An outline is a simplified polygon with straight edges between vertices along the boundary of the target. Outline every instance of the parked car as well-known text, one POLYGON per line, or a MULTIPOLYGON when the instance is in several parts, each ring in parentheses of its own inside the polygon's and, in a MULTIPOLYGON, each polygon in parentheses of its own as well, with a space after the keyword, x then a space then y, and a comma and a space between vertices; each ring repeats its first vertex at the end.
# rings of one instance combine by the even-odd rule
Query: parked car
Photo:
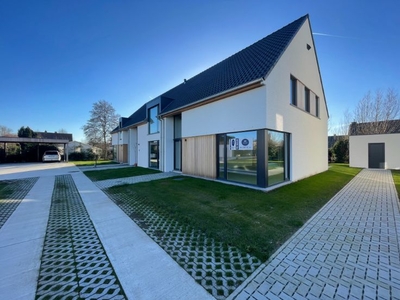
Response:
POLYGON ((54 150, 47 150, 49 151, 45 151, 42 157, 42 162, 53 162, 55 161, 60 162, 61 160, 61 156, 59 152, 60 151, 54 150))

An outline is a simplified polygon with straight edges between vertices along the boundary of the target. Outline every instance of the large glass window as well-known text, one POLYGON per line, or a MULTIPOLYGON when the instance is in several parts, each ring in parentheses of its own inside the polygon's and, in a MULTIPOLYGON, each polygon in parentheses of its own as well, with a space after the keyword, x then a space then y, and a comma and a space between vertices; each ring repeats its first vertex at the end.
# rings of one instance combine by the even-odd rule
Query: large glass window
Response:
POLYGON ((267 143, 268 147, 268 186, 273 185, 285 181, 285 147, 284 149, 285 141, 285 134, 280 132, 268 131, 268 139, 267 143))
POLYGON ((159 141, 150 141, 149 144, 149 167, 158 169, 159 167, 159 141))
POLYGON ((150 134, 158 133, 159 131, 159 121, 157 117, 158 113, 158 106, 153 106, 155 107, 150 108, 148 112, 149 133, 150 134))
POLYGON ((257 132, 255 131, 232 133, 220 136, 219 155, 219 169, 220 177, 232 181, 256 185, 257 181, 257 132), (225 143, 223 149, 221 149, 221 142, 225 143), (223 173, 222 177, 221 177, 221 173, 223 173))
POLYGON ((220 179, 265 187, 277 184, 289 179, 289 134, 274 131, 264 130, 239 132, 223 134, 217 135, 218 167, 218 178, 220 179))

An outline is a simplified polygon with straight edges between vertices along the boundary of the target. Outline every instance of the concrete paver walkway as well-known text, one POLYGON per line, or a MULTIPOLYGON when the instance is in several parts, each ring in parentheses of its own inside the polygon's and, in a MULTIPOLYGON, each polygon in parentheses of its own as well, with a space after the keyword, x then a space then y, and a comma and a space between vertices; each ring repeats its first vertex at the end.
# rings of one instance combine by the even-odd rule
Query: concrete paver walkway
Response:
POLYGON ((91 181, 74 165, 67 163, 58 164, 24 164, 0 166, 0 180, 17 179, 32 177, 40 177, 35 185, 0 230, 0 298, 9 300, 16 299, 35 299, 36 290, 39 273, 42 252, 54 184, 55 176, 68 174, 72 176, 87 211, 110 261, 118 277, 128 299, 214 299, 211 295, 205 290, 187 273, 159 246, 149 237, 123 212, 91 181))
MULTIPOLYGON (((363 170, 315 215, 285 244, 232 294, 228 299, 400 299, 400 223, 399 202, 390 171, 382 170, 363 170)), ((0 229, 0 296, 5 299, 34 299, 36 290, 42 252, 54 183, 55 176, 67 174, 71 175, 104 247, 128 299, 214 299, 205 290, 150 238, 91 181, 72 164, 61 163, 57 164, 25 164, 0 166, 0 180, 39 177, 35 185, 0 229)), ((125 182, 117 180, 96 183, 103 187, 125 182)))
POLYGON ((333 198, 315 215, 286 243, 276 252, 266 265, 260 267, 230 298, 235 299, 400 299, 400 252, 399 235, 400 223, 399 202, 391 174, 389 170, 362 170, 348 185, 333 198))

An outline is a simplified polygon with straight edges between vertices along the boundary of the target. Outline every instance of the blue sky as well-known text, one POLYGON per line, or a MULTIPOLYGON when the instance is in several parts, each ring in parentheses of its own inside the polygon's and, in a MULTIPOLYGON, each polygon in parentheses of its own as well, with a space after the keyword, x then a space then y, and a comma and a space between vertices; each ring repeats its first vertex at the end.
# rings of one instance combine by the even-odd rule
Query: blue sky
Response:
POLYGON ((15 132, 22 126, 29 126, 36 131, 56 131, 63 129, 74 134, 74 140, 83 141, 84 136, 81 128, 90 117, 90 111, 94 102, 103 99, 111 103, 120 115, 127 117, 144 103, 202 71, 302 16, 309 13, 313 32, 327 34, 314 36, 327 101, 333 125, 341 122, 344 109, 351 109, 369 91, 392 88, 400 93, 400 0, 366 1, 362 0, 310 1, 225 0, 113 1, 74 1, 0 1, 0 124, 9 127, 15 132))

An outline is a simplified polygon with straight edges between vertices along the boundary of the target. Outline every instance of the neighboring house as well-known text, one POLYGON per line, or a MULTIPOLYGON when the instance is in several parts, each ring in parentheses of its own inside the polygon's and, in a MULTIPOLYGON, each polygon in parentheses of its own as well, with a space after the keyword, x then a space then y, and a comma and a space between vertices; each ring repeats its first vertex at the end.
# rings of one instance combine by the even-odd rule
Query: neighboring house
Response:
POLYGON ((99 155, 100 155, 102 151, 102 149, 98 147, 92 146, 88 144, 76 141, 72 141, 68 143, 68 151, 69 153, 78 152, 84 152, 90 150, 94 151, 92 152, 99 155))
POLYGON ((146 103, 127 118, 121 118, 119 126, 112 131, 112 143, 116 148, 117 160, 134 165, 158 169, 164 171, 179 171, 186 174, 252 185, 264 188, 287 181, 295 181, 327 170, 327 128, 328 112, 309 19, 306 15, 217 64, 146 103))
POLYGON ((392 120, 387 122, 363 123, 352 123, 349 128, 349 163, 351 167, 390 169, 400 169, 400 120, 392 120), (381 128, 381 133, 368 134, 369 132, 373 132, 377 128, 381 128))

